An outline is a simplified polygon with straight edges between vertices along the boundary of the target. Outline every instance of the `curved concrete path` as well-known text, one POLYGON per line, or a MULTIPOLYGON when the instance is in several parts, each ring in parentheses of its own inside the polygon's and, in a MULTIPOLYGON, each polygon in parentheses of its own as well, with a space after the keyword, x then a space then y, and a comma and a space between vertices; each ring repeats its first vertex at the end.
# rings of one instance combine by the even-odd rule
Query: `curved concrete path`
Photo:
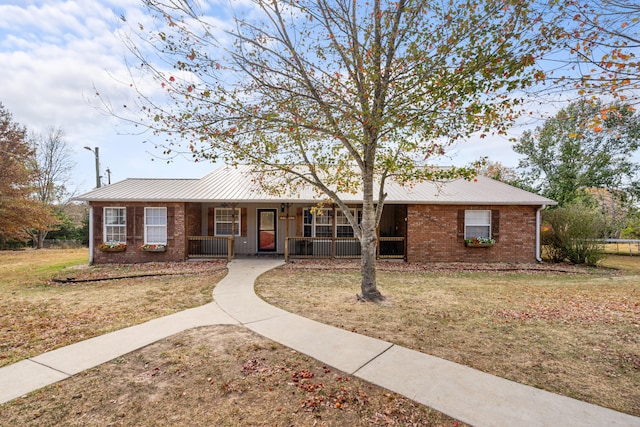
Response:
POLYGON ((242 325, 257 333, 353 375, 386 388, 472 425, 479 426, 627 426, 640 427, 640 418, 519 384, 441 359, 378 340, 319 323, 274 307, 257 297, 254 292, 254 282, 259 275, 282 264, 281 260, 253 258, 235 260, 229 263, 229 274, 214 288, 214 302, 198 307, 55 350, 0 369, 0 403, 6 402, 41 387, 53 383, 174 334, 194 327, 221 324, 242 325))

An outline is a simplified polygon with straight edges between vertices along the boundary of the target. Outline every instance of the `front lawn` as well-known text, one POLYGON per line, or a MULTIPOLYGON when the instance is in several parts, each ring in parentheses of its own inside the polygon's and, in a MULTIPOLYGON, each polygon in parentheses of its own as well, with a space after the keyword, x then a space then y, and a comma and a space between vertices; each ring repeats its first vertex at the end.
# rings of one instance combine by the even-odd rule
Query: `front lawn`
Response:
MULTIPOLYGON (((260 278, 257 290, 268 301, 283 308, 314 319, 461 363, 493 374, 631 414, 640 416, 640 257, 609 257, 603 262, 607 268, 594 269, 570 266, 536 265, 515 270, 510 265, 415 265, 400 263, 380 263, 379 288, 389 299, 385 306, 357 302, 355 296, 360 289, 357 262, 296 262, 267 273, 260 278)), ((0 252, 0 347, 0 366, 64 345, 210 301, 212 288, 226 272, 224 262, 199 263, 86 266, 86 250, 0 252), (78 283, 80 279, 147 275, 153 272, 165 275, 78 283), (51 278, 76 278, 76 282, 54 283, 51 278)), ((3 407, 5 414, 23 411, 22 403, 30 405, 24 415, 34 421, 46 407, 43 398, 68 412, 55 422, 74 422, 84 409, 73 409, 87 399, 94 401, 110 381, 98 370, 45 389, 3 407), (81 382, 86 375, 95 379, 95 391, 81 382)), ((291 392, 286 381, 265 389, 279 393, 266 402, 271 404, 291 392)), ((196 374, 208 381, 222 381, 205 368, 212 354, 201 354, 203 371, 196 374)), ((229 388, 222 395, 232 407, 245 391, 229 388)), ((126 376, 133 384, 151 365, 146 362, 126 376)), ((150 405, 155 397, 142 394, 130 397, 136 405, 150 405)), ((254 360, 250 346, 235 354, 241 363, 254 360)), ((314 420, 302 407, 291 419, 298 423, 314 420)), ((170 402, 176 389, 171 389, 156 402, 170 402)), ((385 397, 385 391, 369 387, 367 394, 385 397)), ((412 407, 407 418, 419 417, 420 408, 412 407)), ((229 375, 243 374, 242 367, 230 367, 229 375)), ((341 419, 327 413, 322 416, 323 421, 341 419)), ((199 394, 190 404, 197 413, 199 394)), ((194 416, 195 425, 211 418, 194 416)), ((300 397, 300 406, 309 402, 309 395, 300 397)), ((125 360, 135 360, 139 353, 131 353, 125 360)), ((275 344, 264 343, 262 348, 275 349, 275 344)), ((436 425, 447 419, 435 415, 436 425)), ((284 356, 274 354, 273 364, 284 356)), ((117 394, 119 381, 111 391, 117 394)), ((194 385, 183 383, 177 389, 194 385)), ((379 414, 390 414, 388 407, 379 414)))
POLYGON ((296 262, 269 272, 259 278, 257 292, 267 301, 286 310, 332 325, 388 341, 516 381, 635 415, 640 415, 640 257, 611 257, 605 261, 605 265, 624 267, 624 271, 601 268, 597 269, 569 266, 533 265, 526 269, 515 270, 509 265, 437 265, 425 266, 397 263, 381 263, 378 278, 379 289, 387 298, 387 304, 379 305, 357 302, 360 279, 357 263, 349 262, 322 263, 296 262))
POLYGON ((87 266, 88 252, 86 248, 68 250, 54 249, 46 250, 0 251, 0 354, 0 367, 53 349, 162 316, 210 302, 214 286, 226 273, 226 264, 222 262, 154 263, 131 265, 119 265, 87 266), (62 279, 72 277, 76 280, 128 277, 119 279, 81 282, 56 283, 49 280, 55 278, 62 279))
MULTIPOLYGON (((0 405, 0 425, 50 426, 54 425, 217 426, 286 426, 374 426, 387 425, 460 426, 464 425, 441 413, 327 366, 311 358, 268 340, 238 326, 213 326, 185 331, 7 403, 0 405)), ((211 301, 212 289, 226 271, 224 262, 86 266, 86 249, 78 251, 57 250, 52 251, 0 252, 0 345, 3 365, 73 342, 211 301), (126 279, 81 282, 77 280, 110 278, 137 275, 126 279), (52 283, 51 277, 62 279, 73 277, 76 282, 52 283), (165 274, 160 276, 146 276, 155 273, 165 274)))

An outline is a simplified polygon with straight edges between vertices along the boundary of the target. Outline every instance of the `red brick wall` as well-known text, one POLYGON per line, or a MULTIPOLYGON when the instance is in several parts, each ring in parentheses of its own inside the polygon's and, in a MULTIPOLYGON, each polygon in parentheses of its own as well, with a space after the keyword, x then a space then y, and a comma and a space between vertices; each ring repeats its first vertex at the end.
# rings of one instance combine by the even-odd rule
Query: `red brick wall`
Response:
POLYGON ((536 206, 465 206, 443 205, 409 205, 407 215, 407 262, 535 262, 536 224, 536 206), (495 231, 499 231, 496 237, 496 244, 488 248, 471 248, 465 246, 463 237, 460 233, 459 212, 467 209, 492 210, 492 218, 499 217, 499 224, 495 224, 495 231))
POLYGON ((163 261, 183 261, 187 258, 185 252, 186 244, 186 207, 184 203, 118 203, 114 202, 104 203, 94 201, 91 205, 93 208, 94 242, 94 263, 133 263, 163 261), (103 242, 103 207, 125 207, 127 211, 127 249, 123 252, 102 252, 97 246, 103 242), (167 243, 166 252, 145 252, 138 249, 144 242, 144 207, 167 207, 167 243))
POLYGON ((197 203, 189 203, 186 205, 187 219, 187 236, 198 236, 202 235, 202 209, 201 204, 197 203))

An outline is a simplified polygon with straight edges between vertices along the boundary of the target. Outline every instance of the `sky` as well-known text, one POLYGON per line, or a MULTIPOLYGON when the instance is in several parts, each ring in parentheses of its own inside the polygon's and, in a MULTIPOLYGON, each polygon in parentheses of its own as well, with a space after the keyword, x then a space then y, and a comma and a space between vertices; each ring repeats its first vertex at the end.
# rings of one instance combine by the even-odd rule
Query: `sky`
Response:
POLYGON ((117 33, 121 22, 118 17, 124 15, 136 22, 143 19, 139 0, 0 0, 0 72, 3 76, 0 85, 0 101, 13 117, 13 121, 26 127, 28 131, 44 133, 52 126, 64 128, 67 143, 73 152, 73 161, 76 165, 70 180, 80 194, 95 187, 95 155, 82 147, 98 147, 103 181, 107 180, 106 168, 110 169, 112 182, 135 177, 170 178, 200 178, 215 167, 205 162, 197 163, 178 157, 170 164, 159 158, 163 153, 145 140, 153 141, 153 135, 134 135, 131 127, 101 110, 95 96, 96 89, 115 104, 126 104, 129 91, 121 82, 127 80, 128 74, 124 59, 125 48, 117 33))
MULTIPOLYGON (((131 103, 129 87, 121 82, 130 80, 125 61, 126 49, 118 34, 122 24, 119 16, 126 16, 128 22, 148 22, 139 0, 0 0, 0 101, 13 116, 13 120, 31 131, 44 134, 51 127, 61 127, 65 132, 67 143, 73 151, 74 168, 70 186, 80 194, 90 190, 95 186, 95 158, 93 153, 85 149, 99 147, 101 172, 105 184, 107 180, 106 168, 111 171, 111 183, 127 178, 200 178, 217 166, 207 162, 195 163, 188 158, 176 157, 170 164, 162 159, 162 151, 154 148, 154 135, 135 133, 140 131, 103 111, 95 95, 96 90, 114 105, 131 103)), ((516 167, 519 157, 511 149, 511 144, 506 137, 491 137, 455 147, 449 152, 451 165, 465 165, 483 156, 511 167, 516 167)), ((515 129, 513 135, 519 135, 523 129, 515 129)))

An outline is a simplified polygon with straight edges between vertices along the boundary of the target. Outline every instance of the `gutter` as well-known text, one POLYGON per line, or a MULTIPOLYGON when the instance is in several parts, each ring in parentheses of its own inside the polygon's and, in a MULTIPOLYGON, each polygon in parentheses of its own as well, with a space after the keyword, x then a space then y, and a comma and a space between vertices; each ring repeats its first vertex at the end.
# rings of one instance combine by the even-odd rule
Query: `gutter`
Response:
POLYGON ((535 257, 537 262, 542 263, 543 261, 541 257, 541 213, 546 207, 546 205, 541 205, 536 211, 536 238, 535 257))
POLYGON ((89 226, 88 224, 89 230, 89 265, 93 265, 94 261, 94 230, 93 226, 94 226, 93 206, 91 205, 90 204, 89 217, 89 226))

